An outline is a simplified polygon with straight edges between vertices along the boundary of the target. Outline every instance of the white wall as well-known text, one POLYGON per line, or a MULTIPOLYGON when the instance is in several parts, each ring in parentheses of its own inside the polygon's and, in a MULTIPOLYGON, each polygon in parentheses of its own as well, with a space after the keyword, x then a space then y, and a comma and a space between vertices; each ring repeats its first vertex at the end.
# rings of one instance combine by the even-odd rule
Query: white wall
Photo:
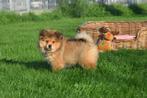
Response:
POLYGON ((15 11, 20 11, 27 10, 27 0, 12 0, 12 9, 15 11))
POLYGON ((0 0, 0 9, 2 9, 2 0, 0 0))

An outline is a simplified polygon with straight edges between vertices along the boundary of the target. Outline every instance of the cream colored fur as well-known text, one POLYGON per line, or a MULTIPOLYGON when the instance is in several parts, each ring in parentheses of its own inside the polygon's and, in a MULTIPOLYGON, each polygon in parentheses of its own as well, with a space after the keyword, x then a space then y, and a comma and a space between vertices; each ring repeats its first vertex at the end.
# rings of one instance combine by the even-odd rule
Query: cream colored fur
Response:
MULTIPOLYGON (((49 63, 51 64, 52 68, 54 71, 62 69, 66 67, 70 67, 75 65, 77 64, 82 65, 80 66, 86 69, 95 69, 97 64, 98 56, 98 52, 97 47, 94 43, 91 37, 85 33, 81 34, 76 35, 75 39, 73 40, 65 39, 64 37, 64 39, 60 41, 61 45, 57 50, 58 51, 52 52, 47 52, 49 51, 44 52, 43 46, 44 48, 45 46, 40 45, 41 51, 42 49, 43 50, 42 52, 46 58, 49 63), (81 41, 77 39, 84 39, 87 41, 81 41)), ((50 39, 49 37, 48 39, 50 39)))

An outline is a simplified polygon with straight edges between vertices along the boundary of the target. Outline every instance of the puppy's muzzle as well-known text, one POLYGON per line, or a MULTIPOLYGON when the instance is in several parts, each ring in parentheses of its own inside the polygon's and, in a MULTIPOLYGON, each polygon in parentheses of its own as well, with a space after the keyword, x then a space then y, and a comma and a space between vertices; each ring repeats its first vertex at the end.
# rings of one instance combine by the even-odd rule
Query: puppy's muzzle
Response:
POLYGON ((48 49, 51 49, 52 47, 52 45, 48 45, 48 49))
POLYGON ((46 47, 48 51, 51 51, 52 49, 52 45, 48 44, 50 45, 46 45, 48 46, 46 47))

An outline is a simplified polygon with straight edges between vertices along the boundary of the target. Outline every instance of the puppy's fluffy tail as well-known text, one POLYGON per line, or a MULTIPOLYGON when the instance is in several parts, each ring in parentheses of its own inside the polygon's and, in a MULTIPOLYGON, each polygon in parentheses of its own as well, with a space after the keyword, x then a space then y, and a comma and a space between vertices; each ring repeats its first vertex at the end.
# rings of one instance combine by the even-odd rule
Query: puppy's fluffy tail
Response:
POLYGON ((89 42, 94 43, 94 41, 92 37, 88 34, 85 32, 80 32, 82 33, 78 33, 75 37, 77 39, 84 39, 89 42))

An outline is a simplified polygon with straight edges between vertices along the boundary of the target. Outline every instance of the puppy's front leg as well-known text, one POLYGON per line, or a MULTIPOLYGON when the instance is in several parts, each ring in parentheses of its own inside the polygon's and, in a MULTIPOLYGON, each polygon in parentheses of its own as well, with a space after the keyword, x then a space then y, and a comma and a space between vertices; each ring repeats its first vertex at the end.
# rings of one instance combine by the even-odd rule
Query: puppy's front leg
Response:
POLYGON ((58 58, 59 59, 57 59, 53 62, 52 63, 52 69, 53 71, 57 71, 60 70, 64 68, 64 64, 63 60, 58 58))

